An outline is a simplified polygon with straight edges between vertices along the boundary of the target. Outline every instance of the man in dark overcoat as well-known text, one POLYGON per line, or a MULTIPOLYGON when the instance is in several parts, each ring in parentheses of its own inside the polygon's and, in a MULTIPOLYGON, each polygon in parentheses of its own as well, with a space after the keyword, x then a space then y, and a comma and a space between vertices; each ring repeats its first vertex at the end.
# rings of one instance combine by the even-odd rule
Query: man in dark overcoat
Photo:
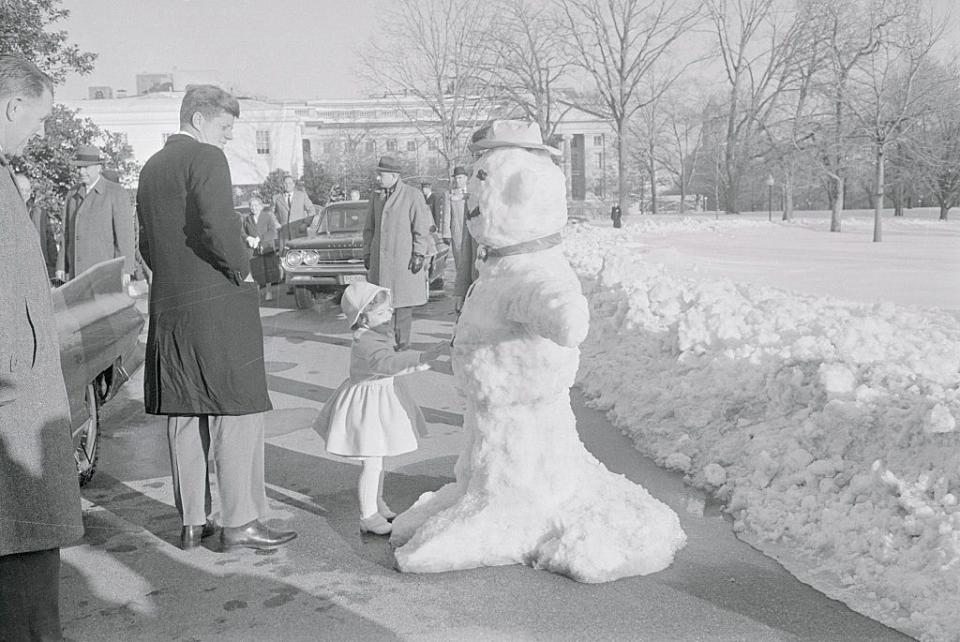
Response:
POLYGON ((376 170, 381 189, 374 191, 370 201, 370 208, 363 231, 363 251, 368 281, 391 290, 394 309, 394 327, 397 349, 404 349, 409 345, 412 328, 413 308, 426 303, 428 296, 428 271, 425 267, 426 257, 436 251, 430 231, 433 220, 422 194, 415 188, 399 181, 401 167, 398 161, 389 156, 383 156, 376 170))
POLYGON ((249 262, 238 217, 233 208, 230 170, 222 148, 232 137, 233 122, 239 115, 239 101, 218 87, 198 84, 187 90, 180 108, 180 132, 168 138, 163 149, 148 160, 140 175, 136 206, 142 227, 140 251, 153 275, 149 304, 149 324, 145 371, 145 404, 147 413, 166 415, 176 508, 182 517, 181 545, 185 550, 199 546, 201 538, 213 534, 207 451, 213 449, 222 508, 221 547, 274 548, 294 538, 296 533, 272 531, 260 521, 267 511, 264 483, 264 412, 271 408, 265 377, 262 334, 256 285, 247 281, 249 262))
POLYGON ((103 160, 99 149, 91 144, 80 148, 71 162, 79 171, 81 182, 66 194, 63 209, 63 245, 57 259, 57 277, 63 280, 71 279, 90 267, 103 261, 124 256, 124 286, 135 271, 134 220, 129 196, 122 186, 102 176, 103 160))
POLYGON ((48 277, 35 228, 31 223, 6 155, 16 155, 35 132, 41 131, 44 118, 51 113, 53 82, 32 63, 13 55, 0 55, 0 274, 4 275, 0 292, 0 640, 61 640, 59 605, 60 549, 83 535, 78 479, 70 431, 70 409, 60 363, 58 338, 48 277))

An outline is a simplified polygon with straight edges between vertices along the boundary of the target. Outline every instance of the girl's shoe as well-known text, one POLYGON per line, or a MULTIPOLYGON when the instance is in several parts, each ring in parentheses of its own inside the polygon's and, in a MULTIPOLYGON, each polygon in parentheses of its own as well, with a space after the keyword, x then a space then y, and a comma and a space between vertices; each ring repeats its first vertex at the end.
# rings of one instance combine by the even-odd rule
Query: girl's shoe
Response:
POLYGON ((372 533, 380 535, 386 535, 390 533, 392 529, 391 524, 378 512, 366 518, 361 518, 360 523, 360 529, 362 533, 372 533))
POLYGON ((391 510, 382 499, 378 501, 378 513, 383 516, 386 520, 391 521, 396 517, 397 513, 391 510))

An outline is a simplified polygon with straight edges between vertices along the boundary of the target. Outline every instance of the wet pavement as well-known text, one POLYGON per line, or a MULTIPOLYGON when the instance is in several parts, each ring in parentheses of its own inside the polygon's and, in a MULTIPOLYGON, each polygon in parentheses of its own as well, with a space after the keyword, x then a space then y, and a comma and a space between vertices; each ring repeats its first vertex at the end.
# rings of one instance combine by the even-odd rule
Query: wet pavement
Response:
MULTIPOLYGON (((102 451, 97 475, 83 490, 86 536, 77 544, 64 550, 61 594, 64 635, 70 640, 647 640, 906 640, 905 636, 853 612, 793 578, 780 565, 735 538, 719 507, 678 478, 645 460, 601 414, 585 407, 576 389, 572 395, 582 441, 607 467, 641 484, 678 512, 689 541, 670 568, 656 574, 592 586, 519 565, 428 575, 397 573, 387 538, 360 534, 355 489, 358 467, 348 460, 325 454, 322 440, 307 426, 311 416, 347 374, 350 336, 332 300, 321 300, 313 310, 296 310, 292 297, 285 294, 262 307, 268 382, 277 411, 270 419, 265 468, 273 525, 298 530, 299 538, 279 550, 220 553, 214 537, 204 541, 204 548, 184 553, 176 546, 180 526, 172 501, 164 420, 142 413, 142 369, 104 409, 102 451)), ((386 499, 394 509, 405 509, 421 494, 449 482, 459 447, 463 408, 446 361, 435 371, 410 376, 411 386, 427 417, 429 433, 418 451, 387 460, 386 499)), ((419 312, 414 325, 415 348, 449 337, 454 319, 449 295, 438 294, 419 312)))

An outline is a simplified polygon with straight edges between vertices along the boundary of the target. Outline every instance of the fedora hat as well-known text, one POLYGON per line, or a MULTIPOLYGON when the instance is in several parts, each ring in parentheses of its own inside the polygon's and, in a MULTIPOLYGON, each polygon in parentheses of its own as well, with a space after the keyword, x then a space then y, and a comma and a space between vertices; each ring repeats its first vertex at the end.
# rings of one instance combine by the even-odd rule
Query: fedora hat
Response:
POLYGON ((400 162, 395 158, 391 156, 382 156, 379 160, 376 170, 380 172, 387 172, 400 174, 402 170, 400 162))
POLYGON ((538 124, 532 121, 518 120, 495 120, 475 132, 468 147, 470 151, 477 152, 506 147, 517 147, 531 150, 544 151, 559 157, 562 153, 556 148, 543 144, 542 136, 538 124))
POLYGON ((453 176, 457 176, 459 175, 466 176, 470 176, 464 166, 456 166, 453 171, 453 176))
POLYGON ((366 281, 352 283, 344 290, 341 300, 341 307, 351 328, 355 324, 364 308, 382 291, 389 293, 389 289, 381 287, 366 281))
POLYGON ((100 149, 92 145, 84 145, 78 149, 74 157, 70 162, 71 165, 78 167, 101 164, 105 161, 101 154, 100 149))

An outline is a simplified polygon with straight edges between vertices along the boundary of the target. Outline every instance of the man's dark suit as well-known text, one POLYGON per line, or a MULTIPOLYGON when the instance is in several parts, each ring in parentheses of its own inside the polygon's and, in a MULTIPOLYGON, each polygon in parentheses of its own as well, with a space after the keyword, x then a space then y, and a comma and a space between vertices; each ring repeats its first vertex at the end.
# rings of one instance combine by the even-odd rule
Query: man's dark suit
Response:
POLYGON ((206 459, 199 451, 201 441, 175 445, 174 433, 196 417, 200 431, 220 431, 219 425, 240 425, 247 416, 252 425, 233 431, 219 445, 218 467, 224 526, 238 526, 260 517, 266 508, 262 476, 262 412, 272 408, 266 386, 257 286, 244 280, 249 272, 248 255, 233 204, 229 166, 222 150, 184 134, 170 135, 163 149, 148 160, 140 174, 137 208, 142 227, 140 252, 153 273, 150 295, 150 315, 145 370, 145 404, 147 413, 167 415, 177 504, 186 525, 202 525, 209 513, 209 499, 197 485, 206 482, 206 459))

